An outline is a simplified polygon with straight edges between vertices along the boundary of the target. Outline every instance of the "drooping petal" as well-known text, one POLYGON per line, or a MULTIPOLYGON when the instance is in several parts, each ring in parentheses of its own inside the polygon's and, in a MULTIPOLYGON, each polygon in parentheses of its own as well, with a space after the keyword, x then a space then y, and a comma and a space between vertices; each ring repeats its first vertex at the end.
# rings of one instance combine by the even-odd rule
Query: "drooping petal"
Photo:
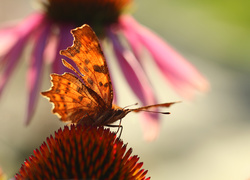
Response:
POLYGON ((53 28, 50 33, 50 36, 48 38, 49 41, 48 41, 44 51, 44 62, 47 64, 51 65, 54 60, 57 53, 58 53, 57 50, 57 45, 59 40, 58 36, 54 33, 55 29, 58 29, 55 27, 51 27, 53 28))
MULTIPOLYGON (((154 104, 156 103, 156 99, 155 97, 149 81, 145 73, 140 64, 136 59, 132 52, 129 50, 124 48, 120 43, 117 36, 110 30, 108 30, 108 35, 112 41, 113 47, 120 66, 127 81, 133 91, 143 104, 144 105, 154 104)), ((159 124, 158 114, 148 114, 143 117, 148 121, 142 123, 147 123, 144 130, 145 137, 148 141, 149 140, 155 139, 158 134, 159 124)), ((144 114, 145 112, 141 113, 144 114)))
POLYGON ((155 113, 150 113, 144 112, 140 114, 142 123, 141 122, 142 126, 144 139, 148 141, 152 141, 156 139, 159 135, 160 129, 160 122, 159 115, 155 113))
POLYGON ((44 21, 43 26, 35 36, 34 47, 31 55, 31 59, 30 66, 27 73, 27 81, 29 97, 27 113, 25 124, 28 125, 33 114, 34 110, 36 106, 39 89, 40 86, 42 73, 43 67, 44 52, 45 46, 47 42, 51 28, 51 24, 49 22, 45 22, 44 21))
MULTIPOLYGON (((120 28, 122 32, 126 38, 126 39, 129 43, 133 51, 136 58, 140 61, 141 60, 140 56, 141 58, 142 49, 142 45, 139 39, 138 38, 137 34, 133 30, 132 28, 129 28, 130 25, 126 23, 130 23, 130 21, 124 20, 123 20, 121 24, 120 28)), ((126 19, 127 16, 123 17, 126 19)))
POLYGON ((16 66, 19 60, 24 47, 29 38, 32 34, 32 33, 36 32, 36 30, 42 22, 44 18, 45 17, 41 14, 33 14, 33 15, 29 17, 24 21, 22 25, 18 26, 18 27, 15 31, 15 33, 18 33, 19 37, 18 41, 14 44, 6 54, 2 57, 4 62, 5 62, 2 73, 0 75, 0 96, 7 82, 16 66))
POLYGON ((70 34, 71 29, 76 28, 71 24, 60 24, 59 27, 58 41, 56 49, 56 51, 52 66, 52 72, 55 73, 62 74, 68 70, 62 63, 62 59, 65 58, 63 59, 67 58, 67 61, 72 61, 66 57, 59 54, 60 50, 66 49, 68 47, 72 45, 73 39, 71 32, 70 34))
POLYGON ((0 27, 0 40, 1 38, 0 45, 0 60, 6 60, 6 58, 2 58, 6 52, 7 54, 9 50, 13 52, 12 49, 18 41, 20 39, 24 36, 30 36, 32 32, 32 30, 35 30, 35 26, 40 25, 39 23, 41 22, 44 17, 44 14, 38 13, 33 13, 33 14, 29 16, 22 21, 15 25, 11 24, 5 25, 7 26, 0 27))
POLYGON ((3 65, 3 60, 7 60, 3 58, 2 58, 6 52, 8 52, 12 46, 16 43, 19 38, 19 34, 14 32, 16 31, 15 30, 16 26, 12 26, 14 27, 9 27, 1 28, 0 31, 0 65, 3 65))
MULTIPOLYGON (((193 66, 187 61, 179 54, 168 45, 159 37, 147 28, 141 25, 132 17, 128 15, 120 16, 119 22, 123 30, 130 32, 133 30, 141 44, 145 46, 151 54, 159 68, 165 77, 175 89, 179 94, 187 98, 191 98, 193 96, 194 90, 205 91, 209 90, 209 85, 206 79, 198 72, 194 66, 193 66)), ((131 40, 130 42, 132 45, 133 43, 131 40)))
POLYGON ((118 59, 119 64, 123 72, 125 77, 131 88, 136 95, 144 105, 151 103, 155 103, 155 98, 148 79, 144 71, 133 54, 130 50, 124 48, 119 41, 118 37, 111 31, 107 31, 109 32, 108 34, 112 42, 115 54, 118 59))

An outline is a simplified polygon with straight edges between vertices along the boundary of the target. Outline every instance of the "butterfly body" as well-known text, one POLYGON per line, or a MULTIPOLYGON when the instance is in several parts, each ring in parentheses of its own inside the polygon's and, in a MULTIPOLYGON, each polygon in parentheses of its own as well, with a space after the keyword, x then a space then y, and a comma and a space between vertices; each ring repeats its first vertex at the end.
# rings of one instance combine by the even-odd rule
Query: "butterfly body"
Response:
MULTIPOLYGON (((127 115, 127 114, 132 111, 128 109, 123 109, 115 105, 115 108, 108 109, 104 111, 100 112, 100 114, 97 114, 95 118, 93 118, 89 125, 101 126, 104 125, 109 125, 121 119, 127 115)), ((85 119, 84 120, 83 124, 86 124, 85 119)))
POLYGON ((168 107, 175 102, 152 105, 133 109, 124 109, 112 103, 113 99, 113 90, 108 68, 98 39, 93 30, 87 25, 82 26, 71 31, 74 37, 74 41, 72 46, 59 53, 71 59, 75 64, 77 68, 73 67, 69 62, 62 60, 65 67, 75 72, 76 75, 69 73, 65 73, 61 75, 57 74, 51 74, 51 78, 52 86, 50 90, 40 93, 48 98, 54 104, 53 113, 57 114, 62 121, 79 124, 99 126, 109 125, 123 118, 130 112, 139 112, 154 107, 168 107))
POLYGON ((108 109, 99 111, 100 112, 94 112, 96 113, 92 116, 91 116, 87 114, 81 119, 78 122, 78 124, 90 125, 97 126, 109 125, 121 119, 127 115, 127 114, 132 111, 129 109, 123 109, 118 106, 115 105, 115 108, 108 109))

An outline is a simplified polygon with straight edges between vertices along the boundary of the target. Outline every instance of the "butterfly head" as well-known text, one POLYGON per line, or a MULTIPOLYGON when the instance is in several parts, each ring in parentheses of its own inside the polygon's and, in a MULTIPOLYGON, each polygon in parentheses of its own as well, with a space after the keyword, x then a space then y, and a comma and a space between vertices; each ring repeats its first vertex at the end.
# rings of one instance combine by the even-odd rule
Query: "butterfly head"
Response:
POLYGON ((130 111, 131 113, 131 110, 129 109, 125 109, 118 106, 114 104, 112 106, 113 111, 113 115, 114 119, 121 119, 126 116, 130 111))

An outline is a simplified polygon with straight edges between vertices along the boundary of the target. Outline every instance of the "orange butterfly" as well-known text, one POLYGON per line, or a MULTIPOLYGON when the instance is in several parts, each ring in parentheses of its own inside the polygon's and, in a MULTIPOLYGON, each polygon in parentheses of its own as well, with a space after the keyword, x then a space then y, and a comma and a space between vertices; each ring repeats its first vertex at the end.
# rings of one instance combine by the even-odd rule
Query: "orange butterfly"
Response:
MULTIPOLYGON (((153 105, 132 109, 124 109, 112 103, 113 97, 113 91, 108 68, 98 39, 94 31, 87 25, 82 26, 71 31, 74 37, 73 45, 65 50, 60 51, 60 54, 65 56, 73 60, 79 70, 77 70, 70 64, 66 61, 62 60, 65 67, 74 71, 78 76, 78 77, 70 73, 65 73, 61 75, 57 74, 51 74, 52 87, 49 91, 43 92, 41 94, 48 97, 50 101, 54 104, 53 112, 60 116, 60 119, 65 122, 68 121, 72 123, 99 126, 104 126, 109 125, 115 121, 120 120, 130 112, 137 112, 146 110, 153 107, 168 107, 175 103, 173 102, 153 105)), ((169 114, 167 111, 165 114, 169 114)))

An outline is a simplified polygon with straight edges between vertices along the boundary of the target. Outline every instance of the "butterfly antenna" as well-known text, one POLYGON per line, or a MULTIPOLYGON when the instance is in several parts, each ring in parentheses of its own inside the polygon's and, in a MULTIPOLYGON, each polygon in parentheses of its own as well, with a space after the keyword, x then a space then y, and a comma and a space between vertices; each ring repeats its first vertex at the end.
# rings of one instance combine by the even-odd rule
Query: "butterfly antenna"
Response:
POLYGON ((128 105, 124 107, 123 108, 123 109, 136 105, 138 105, 138 103, 133 103, 135 104, 128 105))
POLYGON ((172 114, 170 112, 166 112, 156 111, 144 110, 140 110, 146 112, 153 113, 166 114, 172 114))

